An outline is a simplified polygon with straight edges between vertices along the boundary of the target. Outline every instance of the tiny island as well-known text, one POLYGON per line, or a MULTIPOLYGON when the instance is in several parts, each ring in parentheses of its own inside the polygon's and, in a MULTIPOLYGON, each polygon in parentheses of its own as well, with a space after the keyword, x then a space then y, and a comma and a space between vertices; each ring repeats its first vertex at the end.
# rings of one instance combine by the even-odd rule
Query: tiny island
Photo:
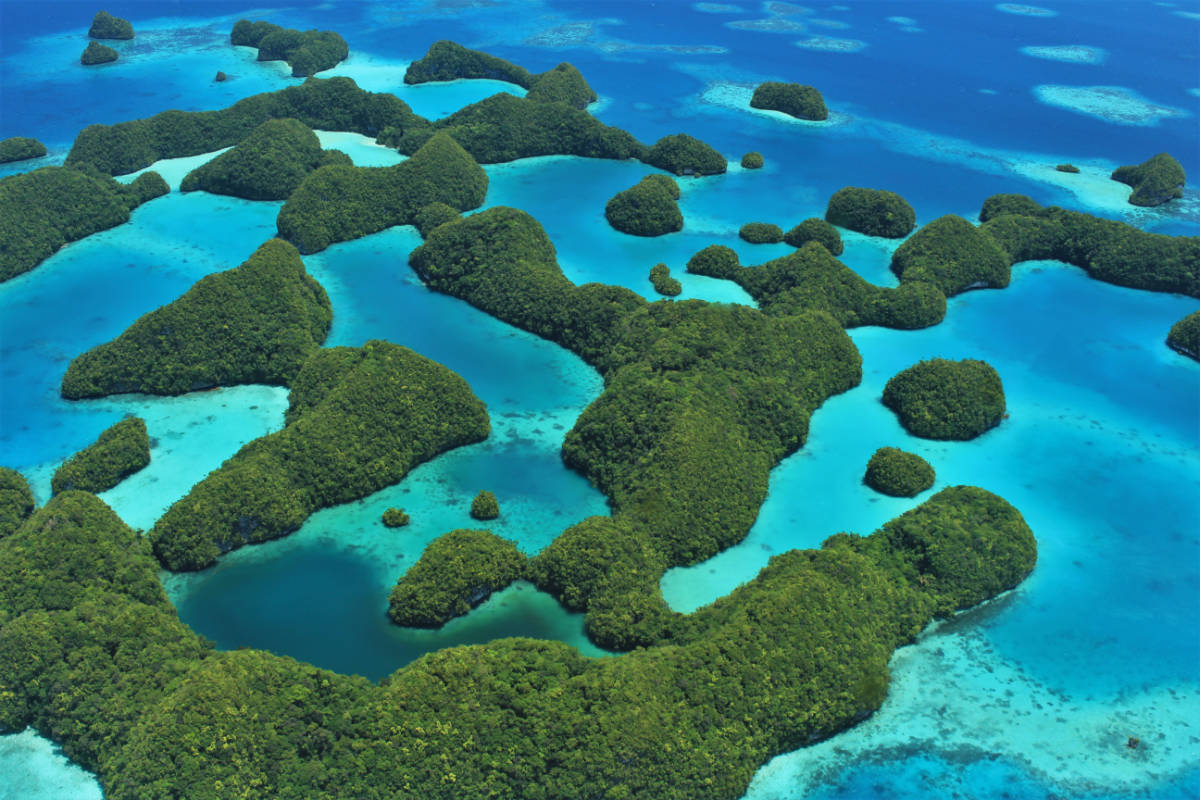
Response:
POLYGON ((764 82, 755 88, 750 103, 751 108, 779 111, 801 120, 820 121, 828 119, 828 111, 823 97, 819 91, 813 87, 796 83, 774 82, 764 82))

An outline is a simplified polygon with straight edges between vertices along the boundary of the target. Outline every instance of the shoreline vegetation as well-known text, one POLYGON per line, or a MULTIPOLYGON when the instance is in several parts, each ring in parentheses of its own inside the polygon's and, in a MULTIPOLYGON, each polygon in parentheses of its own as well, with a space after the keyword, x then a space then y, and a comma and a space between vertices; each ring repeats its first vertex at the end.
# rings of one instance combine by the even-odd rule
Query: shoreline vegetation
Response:
POLYGON ((129 417, 113 425, 101 433, 96 442, 77 453, 57 469, 53 476, 51 485, 53 494, 76 489, 93 493, 98 493, 111 489, 127 477, 146 467, 151 462, 150 444, 145 421, 137 417, 129 417))
POLYGON ((314 30, 302 31, 284 28, 269 22, 242 19, 236 22, 231 32, 230 40, 233 45, 250 47, 257 49, 257 62, 283 60, 292 68, 292 77, 310 77, 317 72, 332 68, 348 57, 349 49, 344 39, 336 32, 314 30))

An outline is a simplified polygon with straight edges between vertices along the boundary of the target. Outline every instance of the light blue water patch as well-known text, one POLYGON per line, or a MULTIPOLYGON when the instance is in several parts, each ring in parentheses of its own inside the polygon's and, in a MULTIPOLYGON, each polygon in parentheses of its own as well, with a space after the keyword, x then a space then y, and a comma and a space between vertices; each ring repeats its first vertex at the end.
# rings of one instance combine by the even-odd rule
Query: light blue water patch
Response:
POLYGON ((92 442, 101 431, 124 416, 112 407, 72 403, 59 398, 60 381, 71 359, 90 348, 116 337, 141 315, 176 299, 203 275, 237 266, 274 232, 274 219, 278 204, 256 203, 198 193, 183 195, 173 193, 136 209, 130 222, 70 244, 26 274, 0 285, 0 353, 3 357, 0 384, 0 440, 8 465, 22 469, 61 460, 92 442))
POLYGON ((323 131, 315 131, 322 148, 327 150, 334 149, 341 151, 350 157, 355 166, 364 167, 385 167, 400 163, 407 158, 394 149, 375 143, 374 139, 356 133, 323 131))
POLYGON ((51 741, 40 736, 31 728, 19 733, 0 736, 0 800, 102 800, 103 794, 94 775, 69 761, 51 741))

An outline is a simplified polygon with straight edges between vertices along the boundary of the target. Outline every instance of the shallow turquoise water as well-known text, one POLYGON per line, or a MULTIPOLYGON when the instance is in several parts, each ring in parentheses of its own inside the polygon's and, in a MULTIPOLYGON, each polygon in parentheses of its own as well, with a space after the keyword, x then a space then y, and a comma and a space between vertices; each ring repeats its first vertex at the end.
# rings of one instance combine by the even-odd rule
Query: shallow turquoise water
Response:
MULTIPOLYGON (((1059 264, 1024 264, 1007 290, 970 293, 952 301, 946 323, 922 332, 852 331, 864 359, 864 383, 816 412, 808 445, 772 473, 770 495, 746 541, 700 566, 668 573, 663 590, 677 609, 697 608, 753 576, 773 552, 816 545, 838 529, 866 533, 919 501, 884 498, 860 484, 866 460, 876 447, 892 443, 922 454, 938 469, 938 484, 975 483, 1003 495, 1021 510, 1039 538, 1039 568, 1015 593, 928 634, 893 658, 893 692, 875 717, 828 742, 778 757, 759 771, 747 798, 1179 798, 1200 796, 1197 603, 1200 592, 1200 416, 1200 367, 1161 344, 1169 324, 1197 307, 1194 300, 1109 287, 1059 264), (1010 418, 976 442, 951 444, 912 439, 877 400, 891 374, 929 356, 986 358, 1006 381, 1010 418), (1123 747, 1130 734, 1147 743, 1139 752, 1123 747)), ((823 212, 827 195, 847 183, 892 188, 911 200, 922 223, 948 212, 972 216, 987 195, 1008 190, 1174 234, 1197 233, 1196 194, 1157 212, 1131 209, 1107 172, 1167 148, 1196 174, 1196 24, 1168 4, 1052 4, 1053 18, 1003 14, 991 4, 860 3, 790 16, 807 30, 787 35, 749 31, 727 23, 773 16, 752 4, 733 14, 700 13, 687 3, 606 2, 458 9, 439 3, 299 5, 273 18, 291 25, 337 27, 351 43, 353 57, 335 70, 376 91, 395 91, 422 114, 436 118, 508 86, 483 81, 405 88, 403 67, 437 38, 454 38, 541 70, 571 59, 603 96, 593 113, 647 141, 682 129, 700 135, 735 161, 747 149, 765 152, 766 169, 682 182, 685 231, 654 240, 617 235, 602 220, 606 199, 653 170, 641 164, 552 157, 490 167, 488 203, 523 207, 543 223, 571 280, 622 284, 653 300, 649 266, 667 262, 689 297, 752 304, 738 286, 682 273, 688 256, 714 241, 733 246, 747 265, 783 255, 788 247, 745 245, 735 234, 745 221, 790 225, 823 212), (828 126, 803 125, 744 109, 749 85, 799 76, 821 87, 836 116, 828 126), (1043 103, 1035 86, 1122 86, 1168 110, 1125 125, 1043 103), (1081 43, 1109 53, 1101 64, 1070 64, 1027 57, 1020 48, 1081 43), (855 53, 823 53, 794 44, 816 33, 864 42, 855 53), (1078 179, 1052 172, 1060 160, 1084 167, 1078 179), (905 82, 863 79, 872 74, 903 75, 905 82)), ((559 638, 588 649, 579 618, 520 584, 436 633, 398 630, 383 618, 387 590, 436 534, 473 525, 465 508, 478 489, 495 490, 505 513, 493 528, 533 554, 573 521, 605 511, 604 499, 558 460, 560 437, 601 388, 598 376, 571 355, 420 286, 405 262, 418 237, 402 227, 305 258, 335 303, 331 346, 387 337, 446 364, 465 376, 493 414, 493 437, 424 464, 403 482, 356 503, 320 512, 288 539, 236 552, 205 573, 166 579, 184 617, 223 646, 257 645, 376 678, 428 649, 515 633, 559 638), (385 530, 378 517, 393 504, 411 512, 411 528, 385 530)), ((103 496, 135 527, 147 528, 168 504, 245 442, 281 426, 284 391, 247 386, 170 400, 128 396, 69 405, 56 396, 68 360, 186 290, 200 276, 238 264, 273 231, 277 205, 177 193, 148 204, 126 225, 69 246, 28 275, 0 286, 0 451, 45 494, 53 467, 127 412, 144 415, 156 440, 151 467, 103 496)), ((79 71, 80 29, 52 19, 22 27, 7 2, 0 5, 2 135, 38 135, 59 159, 79 127, 177 108, 220 108, 244 96, 295 82, 224 42, 228 26, 246 10, 229 4, 172 9, 187 19, 135 20, 140 36, 113 68, 79 71), (214 85, 217 68, 236 78, 214 85)), ((0 794, 39 799, 98 795, 40 739, 29 733, 0 738, 0 794)), ((876 284, 895 285, 887 263, 894 244, 846 233, 845 262, 876 284)), ((399 157, 356 137, 321 135, 364 165, 393 164, 399 157)))

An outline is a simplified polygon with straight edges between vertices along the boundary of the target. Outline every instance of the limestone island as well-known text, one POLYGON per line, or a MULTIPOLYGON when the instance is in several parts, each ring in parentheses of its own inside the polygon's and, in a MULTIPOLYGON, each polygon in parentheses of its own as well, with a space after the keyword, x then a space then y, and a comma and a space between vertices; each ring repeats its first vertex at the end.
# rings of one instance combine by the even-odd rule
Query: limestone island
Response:
POLYGON ((234 269, 205 276, 178 299, 141 317, 117 338, 88 350, 71 361, 60 386, 63 398, 82 399, 131 392, 159 395, 174 395, 217 387, 247 384, 291 385, 310 356, 318 350, 328 333, 333 315, 324 289, 307 272, 296 248, 280 239, 272 239, 261 245, 247 261, 234 269))
POLYGON ((738 233, 739 237, 746 242, 754 244, 774 244, 783 241, 784 232, 780 226, 771 223, 751 222, 741 226, 738 233))
POLYGON ((463 615, 484 601, 494 592, 505 588, 525 576, 528 561, 513 542, 483 530, 462 529, 443 534, 429 544, 419 560, 409 568, 389 594, 388 616, 395 624, 413 627, 437 628, 455 617, 463 615))
POLYGON ((1129 204, 1146 207, 1154 207, 1175 199, 1182 197, 1186 177, 1184 169, 1176 159, 1164 152, 1157 155, 1138 165, 1129 165, 1118 167, 1111 175, 1112 179, 1131 186, 1134 190, 1129 198, 1129 204))
POLYGON ((87 35, 94 39, 109 39, 126 40, 134 38, 134 31, 131 23, 127 20, 112 15, 103 10, 96 12, 87 35))
POLYGON ((868 463, 864 479, 866 485, 883 494, 896 497, 913 497, 931 487, 935 479, 934 469, 926 460, 915 454, 892 447, 881 447, 873 454, 868 463))
POLYGON ((684 220, 677 202, 680 196, 680 188, 669 176, 656 174, 644 177, 636 185, 617 194, 608 201, 605 208, 605 218, 614 229, 632 235, 652 237, 682 230, 684 220))
POLYGON ((144 468, 150 461, 150 447, 146 424, 141 418, 131 417, 118 422, 101 433, 96 442, 74 455, 55 472, 52 479, 52 492, 56 494, 74 489, 96 493, 108 490, 130 475, 144 468))
POLYGON ((22 137, 11 137, 0 141, 0 164, 42 157, 47 154, 47 150, 43 144, 34 138, 22 137))
POLYGON ((320 71, 332 68, 348 56, 348 45, 337 32, 313 30, 303 31, 285 28, 265 21, 252 21, 243 19, 236 22, 231 33, 231 41, 233 45, 258 48, 257 61, 283 60, 292 68, 292 77, 309 77, 320 71))
POLYGON ((381 520, 384 525, 389 528, 393 528, 404 527, 410 524, 411 520, 409 515, 402 509, 393 507, 385 510, 381 520))
POLYGON ((1005 413, 1005 398, 1000 377, 996 370, 984 361, 970 359, 957 361, 936 358, 920 362, 900 372, 889 380, 883 392, 883 404, 896 413, 903 427, 914 435, 928 439, 964 441, 975 438, 999 424, 1005 413))
POLYGON ((90 42, 82 53, 80 59, 81 64, 88 66, 97 65, 114 62, 119 58, 118 52, 114 49, 95 41, 90 42))
POLYGON ((649 273, 649 280, 657 293, 666 297, 676 297, 682 292, 682 286, 678 280, 671 276, 669 267, 664 263, 659 263, 652 267, 649 273))
POLYGON ((727 163, 722 155, 708 144, 686 134, 681 133, 662 137, 651 147, 642 160, 651 165, 680 176, 701 176, 726 173, 727 163))
POLYGON ((470 509, 470 514, 473 519, 484 521, 498 518, 500 514, 500 510, 498 502, 494 494, 486 489, 478 493, 473 499, 470 509))
POLYGON ((765 163, 763 155, 756 151, 751 151, 743 155, 740 162, 741 166, 745 169, 761 169, 765 163))
POLYGON ((903 238, 915 228, 915 211, 900 195, 890 191, 856 187, 845 187, 837 192, 830 198, 825 215, 826 222, 865 234, 890 238, 903 238))
POLYGON ((791 246, 799 248, 810 241, 816 241, 822 245, 834 256, 838 256, 843 253, 844 245, 837 228, 822 219, 813 217, 805 220, 795 226, 784 234, 783 241, 791 246))
POLYGON ((828 111, 821 93, 813 87, 796 83, 774 82, 764 82, 755 88, 749 105, 753 108, 778 111, 802 120, 821 121, 828 119, 828 111))
POLYGON ((1172 326, 1167 337, 1167 344, 1176 351, 1200 362, 1200 310, 1181 319, 1172 326))

